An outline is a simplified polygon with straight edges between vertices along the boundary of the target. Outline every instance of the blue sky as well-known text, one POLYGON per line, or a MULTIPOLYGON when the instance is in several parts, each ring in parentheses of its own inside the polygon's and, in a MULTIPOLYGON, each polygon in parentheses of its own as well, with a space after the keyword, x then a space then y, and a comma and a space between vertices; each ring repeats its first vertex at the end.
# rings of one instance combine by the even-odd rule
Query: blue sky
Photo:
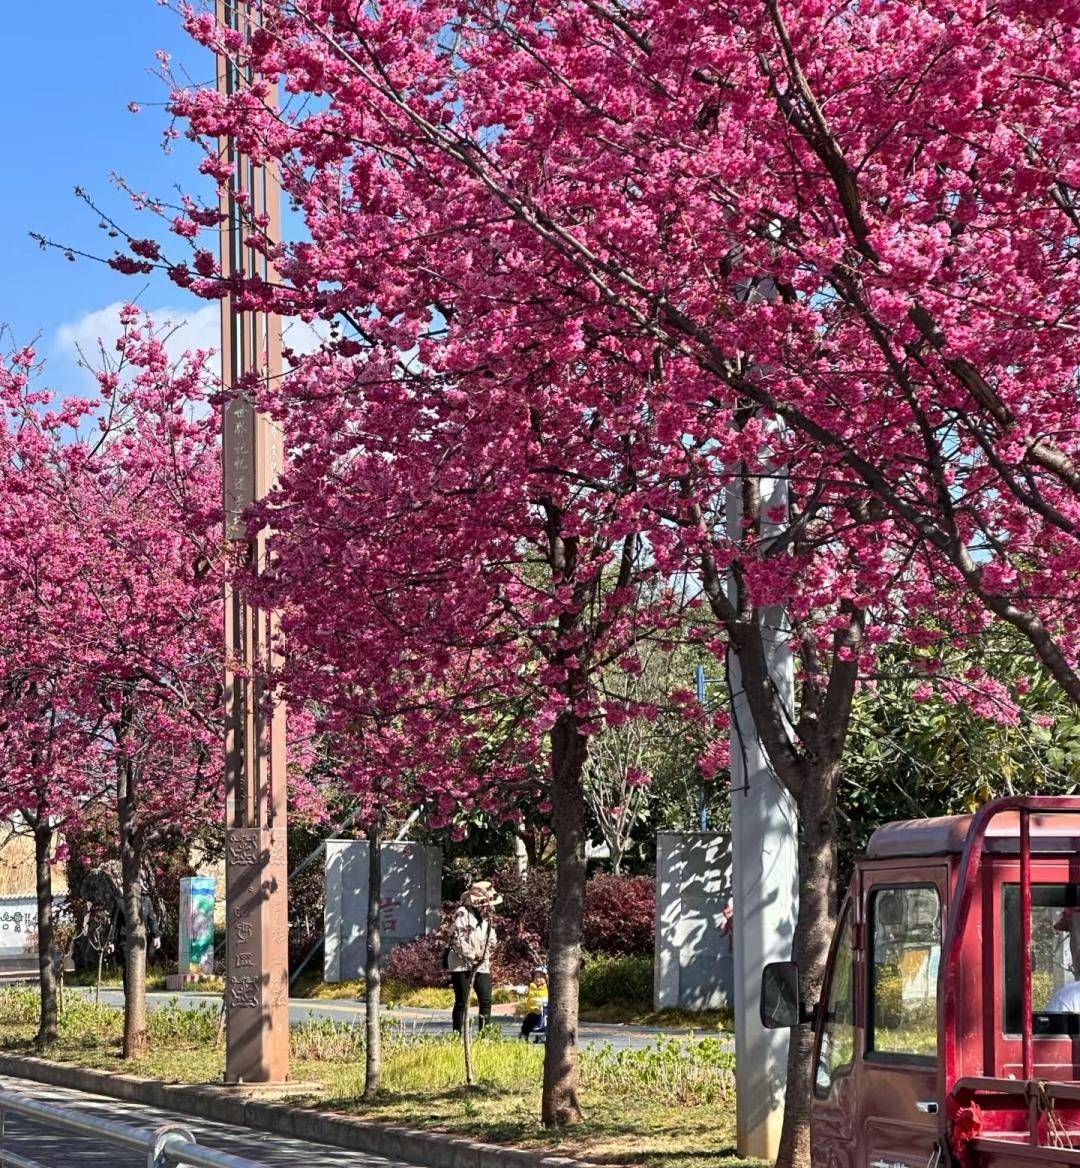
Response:
POLYGON ((202 180, 194 171, 199 156, 188 142, 175 143, 173 156, 164 155, 160 141, 168 120, 162 105, 167 91, 155 73, 159 48, 171 53, 179 77, 184 66, 196 81, 212 78, 211 58, 185 37, 174 11, 154 0, 6 0, 0 87, 5 162, 0 190, 0 322, 9 326, 19 344, 38 338, 38 351, 46 360, 50 384, 77 389, 75 343, 89 344, 112 324, 109 306, 132 297, 149 309, 189 323, 178 336, 191 344, 214 342, 216 308, 195 302, 166 280, 125 277, 90 261, 67 262, 58 252, 42 253, 28 235, 33 230, 96 254, 108 254, 111 242, 98 230, 96 216, 73 195, 74 186, 83 186, 105 210, 136 230, 161 237, 161 223, 136 213, 126 197, 109 182, 110 171, 122 174, 135 189, 167 197, 202 180), (133 100, 143 108, 136 116, 127 110, 133 100))

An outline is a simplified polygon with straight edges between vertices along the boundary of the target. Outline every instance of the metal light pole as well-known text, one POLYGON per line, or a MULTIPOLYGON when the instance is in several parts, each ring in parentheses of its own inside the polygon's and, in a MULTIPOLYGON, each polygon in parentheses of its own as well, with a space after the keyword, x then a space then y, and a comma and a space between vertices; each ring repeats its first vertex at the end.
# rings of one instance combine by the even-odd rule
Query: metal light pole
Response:
MULTIPOLYGON (((226 892, 227 920, 226 971, 226 1083, 279 1083, 287 1080, 289 1059, 285 711, 282 703, 269 704, 262 676, 278 665, 276 616, 252 609, 238 591, 227 585, 225 642, 226 892)), ((234 391, 223 416, 223 477, 225 532, 234 567, 263 571, 267 555, 265 530, 250 540, 243 520, 247 508, 270 490, 281 469, 283 444, 280 430, 254 408, 249 386, 281 376, 280 318, 263 312, 238 311, 231 296, 222 300, 222 381, 234 391)), ((280 231, 279 192, 272 173, 240 153, 231 139, 220 139, 220 150, 235 167, 228 193, 223 197, 220 242, 222 276, 258 276, 271 281, 274 272, 266 258, 247 244, 251 225, 257 216, 267 216, 265 231, 276 239, 280 231), (235 196, 242 189, 248 197, 242 206, 235 196)), ((254 18, 247 0, 216 0, 219 24, 247 33, 254 18)), ((231 94, 252 83, 232 61, 217 58, 218 92, 231 94)))

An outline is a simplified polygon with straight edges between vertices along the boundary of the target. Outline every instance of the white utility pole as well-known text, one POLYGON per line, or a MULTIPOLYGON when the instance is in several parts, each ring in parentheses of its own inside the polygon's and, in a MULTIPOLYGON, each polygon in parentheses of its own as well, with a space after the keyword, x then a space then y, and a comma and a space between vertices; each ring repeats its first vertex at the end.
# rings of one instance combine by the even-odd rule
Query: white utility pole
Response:
MULTIPOLYGON (((763 1029, 759 1017, 761 970, 770 961, 790 960, 798 905, 798 826, 796 804, 770 768, 743 691, 739 664, 734 654, 728 653, 728 675, 731 695, 732 873, 737 1129, 738 1155, 772 1161, 777 1155, 782 1123, 789 1031, 763 1029)), ((792 724, 794 707, 794 679, 787 618, 782 606, 764 610, 762 636, 772 680, 792 724)), ((742 536, 742 482, 738 478, 728 489, 726 515, 729 538, 739 543, 742 536)), ((761 481, 762 515, 788 504, 787 478, 761 481)), ((761 521, 761 535, 768 537, 784 527, 761 521)), ((733 581, 728 588, 734 601, 733 581)))

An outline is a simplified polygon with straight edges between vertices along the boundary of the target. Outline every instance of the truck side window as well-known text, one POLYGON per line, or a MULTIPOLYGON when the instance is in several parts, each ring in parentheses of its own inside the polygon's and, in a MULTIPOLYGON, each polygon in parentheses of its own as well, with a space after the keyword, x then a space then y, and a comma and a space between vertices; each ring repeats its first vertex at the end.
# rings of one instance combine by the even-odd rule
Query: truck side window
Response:
POLYGON ((852 947, 851 907, 844 912, 831 973, 831 978, 825 997, 825 1014, 815 1076, 815 1093, 822 1097, 827 1094, 835 1077, 852 1065, 854 1054, 854 959, 852 947))
POLYGON ((870 903, 871 934, 869 1051, 881 1054, 934 1059, 937 1048, 937 983, 941 944, 941 916, 938 889, 926 885, 883 888, 873 892, 870 903))

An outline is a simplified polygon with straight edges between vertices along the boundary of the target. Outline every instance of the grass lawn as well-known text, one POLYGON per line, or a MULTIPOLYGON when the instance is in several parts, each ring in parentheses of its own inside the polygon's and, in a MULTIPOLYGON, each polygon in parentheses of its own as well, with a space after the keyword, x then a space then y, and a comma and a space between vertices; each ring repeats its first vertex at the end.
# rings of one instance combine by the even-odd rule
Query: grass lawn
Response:
MULTIPOLYGON (((478 1084, 470 1091, 464 1087, 461 1047, 454 1039, 385 1031, 383 1090, 374 1105, 362 1104, 363 1034, 358 1028, 331 1023, 310 1023, 292 1028, 293 1074, 300 1081, 319 1082, 325 1090, 319 1098, 295 1099, 369 1118, 528 1147, 552 1149, 598 1162, 666 1168, 735 1168, 745 1165, 734 1153, 734 1085, 731 1056, 714 1039, 695 1044, 666 1039, 647 1051, 586 1050, 582 1057, 582 1098, 586 1123, 562 1135, 546 1132, 538 1122, 543 1049, 506 1037, 484 1037, 474 1045, 478 1084)), ((73 995, 68 998, 59 1041, 48 1056, 100 1069, 123 1070, 173 1082, 215 1082, 223 1077, 224 1055, 216 1008, 185 1010, 174 1007, 154 1011, 150 1017, 152 1052, 146 1059, 127 1064, 120 1058, 121 1016, 117 1010, 96 1006, 73 995)), ((0 989, 0 1045, 9 1050, 30 1050, 36 1022, 37 996, 33 989, 0 989)))
MULTIPOLYGON (((65 974, 65 985, 83 988, 94 988, 97 984, 97 969, 73 970, 65 974)), ((146 977, 147 991, 152 992, 163 992, 167 990, 167 973, 165 968, 160 966, 152 966, 147 969, 146 977)), ((217 976, 203 978, 189 988, 191 992, 224 993, 224 978, 217 976)), ((102 989, 122 989, 122 979, 118 965, 104 967, 101 983, 102 989)))
MULTIPOLYGON (((654 1011, 649 1002, 638 1000, 618 1000, 602 1005, 583 1005, 581 1009, 582 1022, 635 1024, 646 1026, 691 1028, 700 1032, 731 1028, 731 1013, 723 1011, 692 1012, 681 1010, 654 1011)), ((418 988, 386 978, 382 987, 382 1001, 385 1006, 442 1009, 449 1010, 453 1004, 453 991, 448 987, 418 988)), ((302 975, 293 985, 290 992, 292 997, 316 1001, 345 1000, 362 1002, 364 995, 364 980, 353 980, 332 984, 324 982, 316 973, 302 975)), ((165 970, 151 967, 147 973, 147 989, 152 992, 166 991, 165 970)), ((66 979, 68 985, 92 988, 96 983, 96 970, 69 974, 66 979)), ((224 986, 222 978, 208 978, 189 988, 194 992, 223 993, 224 986)), ((518 1003, 518 995, 505 988, 496 988, 492 997, 495 1004, 518 1003)), ((106 968, 102 982, 103 988, 121 989, 119 970, 106 968)))
POLYGON ((600 1006, 582 1006, 580 1012, 581 1021, 602 1024, 623 1024, 691 1029, 700 1033, 721 1030, 730 1032, 734 1026, 731 1011, 719 1010, 690 1011, 683 1009, 670 1008, 659 1011, 653 1009, 651 1003, 628 1001, 617 1001, 600 1006))

